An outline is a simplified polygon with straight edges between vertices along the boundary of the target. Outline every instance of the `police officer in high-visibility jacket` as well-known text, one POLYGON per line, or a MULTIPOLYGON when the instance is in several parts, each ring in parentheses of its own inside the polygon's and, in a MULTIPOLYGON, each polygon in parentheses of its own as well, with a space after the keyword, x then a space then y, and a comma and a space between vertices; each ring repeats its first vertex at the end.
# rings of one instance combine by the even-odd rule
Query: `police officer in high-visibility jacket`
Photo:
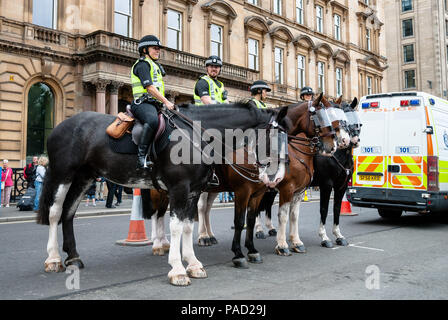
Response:
POLYGON ((255 107, 260 108, 267 108, 266 104, 263 102, 265 101, 267 97, 267 93, 271 91, 271 89, 265 81, 259 80, 256 81, 255 80, 250 88, 250 89, 252 97, 249 101, 249 104, 255 107))
POLYGON ((194 99, 195 105, 217 104, 226 103, 227 97, 227 92, 224 88, 224 84, 220 81, 217 78, 220 73, 222 65, 222 60, 217 56, 210 56, 206 61, 206 67, 207 75, 201 76, 199 80, 196 82, 194 90, 194 99))
POLYGON ((174 104, 165 98, 165 87, 163 79, 165 72, 163 68, 157 61, 159 58, 162 46, 158 38, 153 35, 147 35, 140 40, 138 46, 140 57, 133 65, 131 71, 131 77, 132 89, 134 100, 131 106, 131 110, 134 116, 140 120, 144 126, 138 147, 138 159, 137 168, 141 168, 152 167, 153 163, 150 158, 146 162, 146 156, 150 145, 156 132, 158 124, 158 119, 156 106, 164 104, 169 109, 174 109, 174 104))

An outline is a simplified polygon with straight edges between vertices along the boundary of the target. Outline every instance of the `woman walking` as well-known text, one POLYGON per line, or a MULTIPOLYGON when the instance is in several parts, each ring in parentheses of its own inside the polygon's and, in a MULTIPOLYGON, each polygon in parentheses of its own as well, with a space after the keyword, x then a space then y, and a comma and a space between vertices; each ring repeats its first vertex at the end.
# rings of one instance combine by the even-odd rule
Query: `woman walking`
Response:
POLYGON ((3 168, 1 178, 1 190, 2 188, 1 197, 1 205, 5 207, 9 207, 10 200, 10 196, 13 184, 12 175, 13 177, 13 172, 11 168, 9 167, 7 159, 3 159, 3 168))
POLYGON ((36 193, 34 204, 34 210, 36 213, 39 209, 39 197, 40 199, 41 190, 47 167, 48 163, 48 158, 44 156, 41 156, 38 161, 38 165, 36 171, 35 187, 36 193))

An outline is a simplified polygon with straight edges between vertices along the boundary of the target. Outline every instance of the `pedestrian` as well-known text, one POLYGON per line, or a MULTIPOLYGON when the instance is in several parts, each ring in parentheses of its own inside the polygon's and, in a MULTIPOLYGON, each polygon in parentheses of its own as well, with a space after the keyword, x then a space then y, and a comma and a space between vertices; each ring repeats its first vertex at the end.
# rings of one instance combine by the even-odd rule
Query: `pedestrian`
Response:
POLYGON ((30 187, 34 188, 34 184, 36 172, 36 169, 38 165, 38 157, 33 155, 32 162, 25 166, 24 169, 24 177, 27 182, 27 188, 31 188, 30 187))
POLYGON ((95 198, 96 188, 96 181, 94 181, 89 188, 86 193, 86 195, 87 197, 85 206, 88 207, 89 203, 89 199, 93 200, 92 201, 92 204, 95 208, 96 206, 95 198))
POLYGON ((96 184, 95 197, 96 201, 104 201, 104 189, 105 181, 104 177, 98 177, 96 180, 96 184))
POLYGON ((48 163, 48 158, 44 156, 40 156, 38 161, 38 165, 36 169, 36 177, 34 183, 36 194, 34 204, 34 210, 36 213, 39 209, 39 200, 42 186, 46 172, 48 163))
POLYGON ((234 202, 234 192, 229 192, 229 202, 234 202))
POLYGON ((6 158, 3 161, 3 166, 1 179, 2 191, 1 201, 1 205, 5 207, 9 207, 10 200, 10 196, 13 184, 12 175, 13 177, 13 172, 8 163, 9 162, 6 158))
POLYGON ((116 194, 117 187, 118 185, 108 180, 106 180, 107 188, 108 188, 108 192, 106 202, 105 208, 116 208, 115 204, 114 206, 113 203, 113 199, 116 194))
POLYGON ((228 192, 223 192, 219 193, 219 199, 220 203, 226 202, 227 204, 228 200, 228 192))

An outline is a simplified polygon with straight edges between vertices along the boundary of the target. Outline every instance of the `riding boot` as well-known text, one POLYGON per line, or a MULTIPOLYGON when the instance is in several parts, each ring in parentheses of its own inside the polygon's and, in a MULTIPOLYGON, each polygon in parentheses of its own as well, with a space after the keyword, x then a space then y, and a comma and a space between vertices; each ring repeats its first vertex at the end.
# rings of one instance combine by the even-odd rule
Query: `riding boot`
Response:
POLYGON ((138 156, 137 168, 151 168, 154 164, 148 156, 148 161, 147 159, 147 155, 149 148, 151 142, 154 134, 149 125, 149 124, 145 123, 143 126, 142 134, 141 135, 140 142, 138 146, 138 152, 137 156, 138 156))

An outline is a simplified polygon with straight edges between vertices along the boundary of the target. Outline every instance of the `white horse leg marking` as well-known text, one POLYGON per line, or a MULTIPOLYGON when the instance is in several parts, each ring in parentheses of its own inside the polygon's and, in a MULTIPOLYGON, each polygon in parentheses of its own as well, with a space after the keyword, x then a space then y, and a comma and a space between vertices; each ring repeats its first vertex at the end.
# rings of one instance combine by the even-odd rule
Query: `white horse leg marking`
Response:
POLYGON ((292 247, 299 246, 303 246, 303 242, 300 240, 298 226, 299 214, 300 210, 300 206, 303 194, 298 192, 299 193, 294 194, 290 212, 290 239, 292 247))
POLYGON ((334 224, 333 227, 333 234, 337 239, 341 238, 345 238, 344 237, 341 233, 340 230, 339 225, 334 224))
POLYGON ((164 255, 165 253, 169 248, 169 243, 165 235, 164 220, 164 216, 155 218, 156 217, 154 214, 153 219, 153 227, 155 227, 153 233, 154 234, 153 245, 152 250, 154 255, 164 255))
POLYGON ((72 183, 68 183, 69 184, 60 184, 55 195, 54 202, 50 208, 49 217, 49 237, 47 245, 47 250, 48 256, 45 262, 45 265, 57 263, 61 263, 62 259, 59 253, 59 247, 57 237, 57 226, 62 214, 63 204, 68 191, 72 183))
POLYGON ((151 240, 153 244, 153 248, 157 237, 157 224, 156 214, 154 214, 151 219, 151 240))
POLYGON ((261 221, 261 215, 259 215, 256 217, 255 226, 255 231, 258 232, 263 232, 263 229, 261 221))
POLYGON ((174 213, 170 220, 171 247, 169 253, 168 261, 172 268, 168 274, 168 278, 170 279, 170 283, 174 285, 187 285, 191 283, 189 279, 186 274, 186 271, 182 263, 181 254, 181 239, 183 231, 183 227, 184 223, 178 219, 178 218, 174 213))
POLYGON ((193 242, 193 231, 194 225, 193 221, 185 220, 183 223, 182 246, 182 252, 183 260, 187 262, 188 264, 186 271, 189 276, 195 278, 203 278, 207 277, 205 270, 202 264, 196 257, 194 253, 193 242))
POLYGON ((198 239, 206 238, 209 236, 208 235, 205 223, 205 217, 207 213, 206 211, 207 209, 207 201, 208 193, 204 192, 203 193, 202 192, 198 201, 198 239))
POLYGON ((214 237, 214 235, 211 227, 210 218, 210 214, 212 206, 219 193, 208 193, 207 202, 207 208, 205 218, 205 225, 207 232, 209 238, 214 237))
POLYGON ((288 245, 286 241, 286 227, 288 220, 288 216, 290 208, 291 203, 289 201, 288 203, 284 203, 279 209, 278 216, 279 223, 277 237, 277 248, 281 248, 283 249, 288 248, 288 245))
POLYGON ((168 252, 170 248, 170 243, 167 238, 166 235, 165 231, 164 216, 158 218, 158 229, 157 229, 160 235, 160 238, 159 238, 162 244, 162 248, 163 248, 165 252, 168 252))
POLYGON ((330 240, 327 235, 326 232, 325 226, 321 221, 318 233, 321 238, 322 241, 330 241, 330 240))
POLYGON ((270 230, 275 229, 275 228, 272 222, 271 218, 269 218, 266 214, 265 216, 265 224, 268 230, 270 230))

